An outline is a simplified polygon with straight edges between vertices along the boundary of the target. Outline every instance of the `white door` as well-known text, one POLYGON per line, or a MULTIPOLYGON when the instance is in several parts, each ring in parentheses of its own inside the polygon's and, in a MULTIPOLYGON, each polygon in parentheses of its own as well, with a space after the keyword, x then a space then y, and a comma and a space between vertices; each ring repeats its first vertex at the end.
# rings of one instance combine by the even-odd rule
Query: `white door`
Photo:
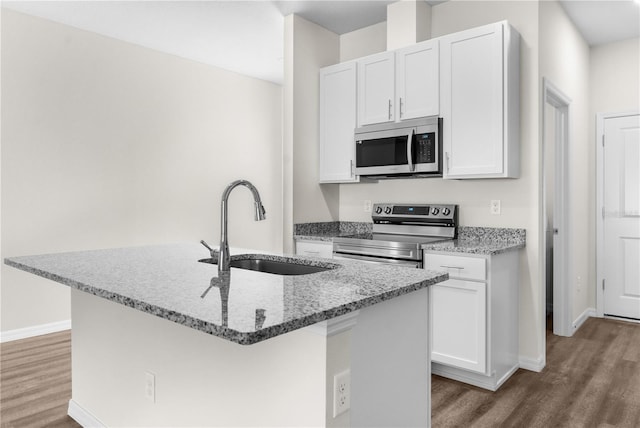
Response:
POLYGON ((630 115, 604 119, 603 193, 604 279, 604 314, 640 320, 640 115, 630 115))
POLYGON ((421 117, 439 115, 439 45, 437 39, 417 44, 397 51, 396 62, 396 87, 397 91, 396 116, 400 120, 412 119, 421 117))
POLYGON ((358 61, 358 99, 357 107, 358 111, 358 126, 362 126, 372 124, 390 122, 394 121, 395 75, 395 61, 394 52, 384 52, 379 54, 373 55, 362 59, 358 61))

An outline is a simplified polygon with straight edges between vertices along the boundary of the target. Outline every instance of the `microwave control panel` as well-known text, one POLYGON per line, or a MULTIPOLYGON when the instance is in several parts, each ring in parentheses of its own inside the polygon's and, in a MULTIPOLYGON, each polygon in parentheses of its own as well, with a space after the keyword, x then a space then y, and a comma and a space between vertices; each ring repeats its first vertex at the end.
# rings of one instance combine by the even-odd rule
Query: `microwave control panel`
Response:
POLYGON ((428 133, 422 133, 416 135, 414 161, 416 163, 436 163, 436 135, 433 131, 428 133))

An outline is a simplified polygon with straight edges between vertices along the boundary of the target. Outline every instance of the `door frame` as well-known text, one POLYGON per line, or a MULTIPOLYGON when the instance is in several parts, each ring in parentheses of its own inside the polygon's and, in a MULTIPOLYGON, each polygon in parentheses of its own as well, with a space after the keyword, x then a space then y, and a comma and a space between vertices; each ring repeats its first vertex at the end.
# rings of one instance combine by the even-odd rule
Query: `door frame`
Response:
POLYGON ((621 117, 640 115, 640 111, 629 111, 618 113, 597 113, 596 116, 596 205, 596 306, 596 313, 597 317, 604 318, 604 290, 603 286, 604 276, 604 174, 604 130, 605 120, 621 117))
POLYGON ((541 136, 540 201, 539 222, 541 242, 540 247, 541 274, 540 278, 541 290, 541 300, 540 305, 542 329, 541 333, 542 343, 541 349, 546 349, 546 275, 547 271, 546 254, 547 241, 546 226, 546 190, 545 169, 551 167, 545 164, 545 137, 547 124, 545 120, 545 112, 546 104, 553 106, 556 110, 555 148, 554 201, 554 219, 554 227, 565 232, 558 235, 553 254, 558 256, 559 263, 554 263, 554 269, 557 269, 557 276, 554 274, 553 295, 553 334, 563 336, 571 336, 574 330, 572 321, 573 297, 570 278, 571 268, 568 253, 571 231, 569 227, 570 206, 568 202, 569 174, 569 143, 570 105, 572 100, 546 77, 543 80, 543 93, 541 111, 542 127, 541 136))

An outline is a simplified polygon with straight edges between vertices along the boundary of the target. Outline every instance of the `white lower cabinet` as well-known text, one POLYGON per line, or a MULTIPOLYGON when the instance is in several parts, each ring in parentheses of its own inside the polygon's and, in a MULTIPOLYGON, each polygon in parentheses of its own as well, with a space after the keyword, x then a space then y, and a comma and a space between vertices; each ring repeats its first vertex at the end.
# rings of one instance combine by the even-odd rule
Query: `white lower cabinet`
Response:
POLYGON ((447 271, 451 279, 430 287, 430 308, 432 373, 494 391, 498 389, 518 368, 518 283, 518 250, 504 253, 490 256, 482 255, 463 255, 435 253, 426 253, 424 259, 425 269, 447 271))
POLYGON ((466 369, 481 373, 486 373, 486 284, 481 282, 463 281, 453 279, 431 287, 431 319, 432 331, 438 333, 432 334, 431 349, 432 361, 466 369))
POLYGON ((333 248, 332 242, 318 241, 296 241, 296 255, 315 257, 326 258, 332 258, 333 248))

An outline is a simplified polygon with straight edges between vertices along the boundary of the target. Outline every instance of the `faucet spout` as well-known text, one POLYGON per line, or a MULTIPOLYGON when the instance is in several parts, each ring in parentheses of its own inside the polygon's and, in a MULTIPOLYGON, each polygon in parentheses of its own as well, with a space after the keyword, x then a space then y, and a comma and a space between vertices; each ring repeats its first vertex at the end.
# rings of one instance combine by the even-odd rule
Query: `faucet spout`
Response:
POLYGON ((260 221, 266 219, 266 212, 262 204, 260 195, 257 189, 253 184, 246 180, 237 180, 228 185, 223 193, 221 203, 221 222, 220 245, 218 261, 218 270, 219 274, 230 271, 230 259, 227 228, 228 218, 228 210, 227 208, 229 196, 232 190, 239 186, 245 186, 252 192, 254 200, 255 210, 255 220, 260 221))

